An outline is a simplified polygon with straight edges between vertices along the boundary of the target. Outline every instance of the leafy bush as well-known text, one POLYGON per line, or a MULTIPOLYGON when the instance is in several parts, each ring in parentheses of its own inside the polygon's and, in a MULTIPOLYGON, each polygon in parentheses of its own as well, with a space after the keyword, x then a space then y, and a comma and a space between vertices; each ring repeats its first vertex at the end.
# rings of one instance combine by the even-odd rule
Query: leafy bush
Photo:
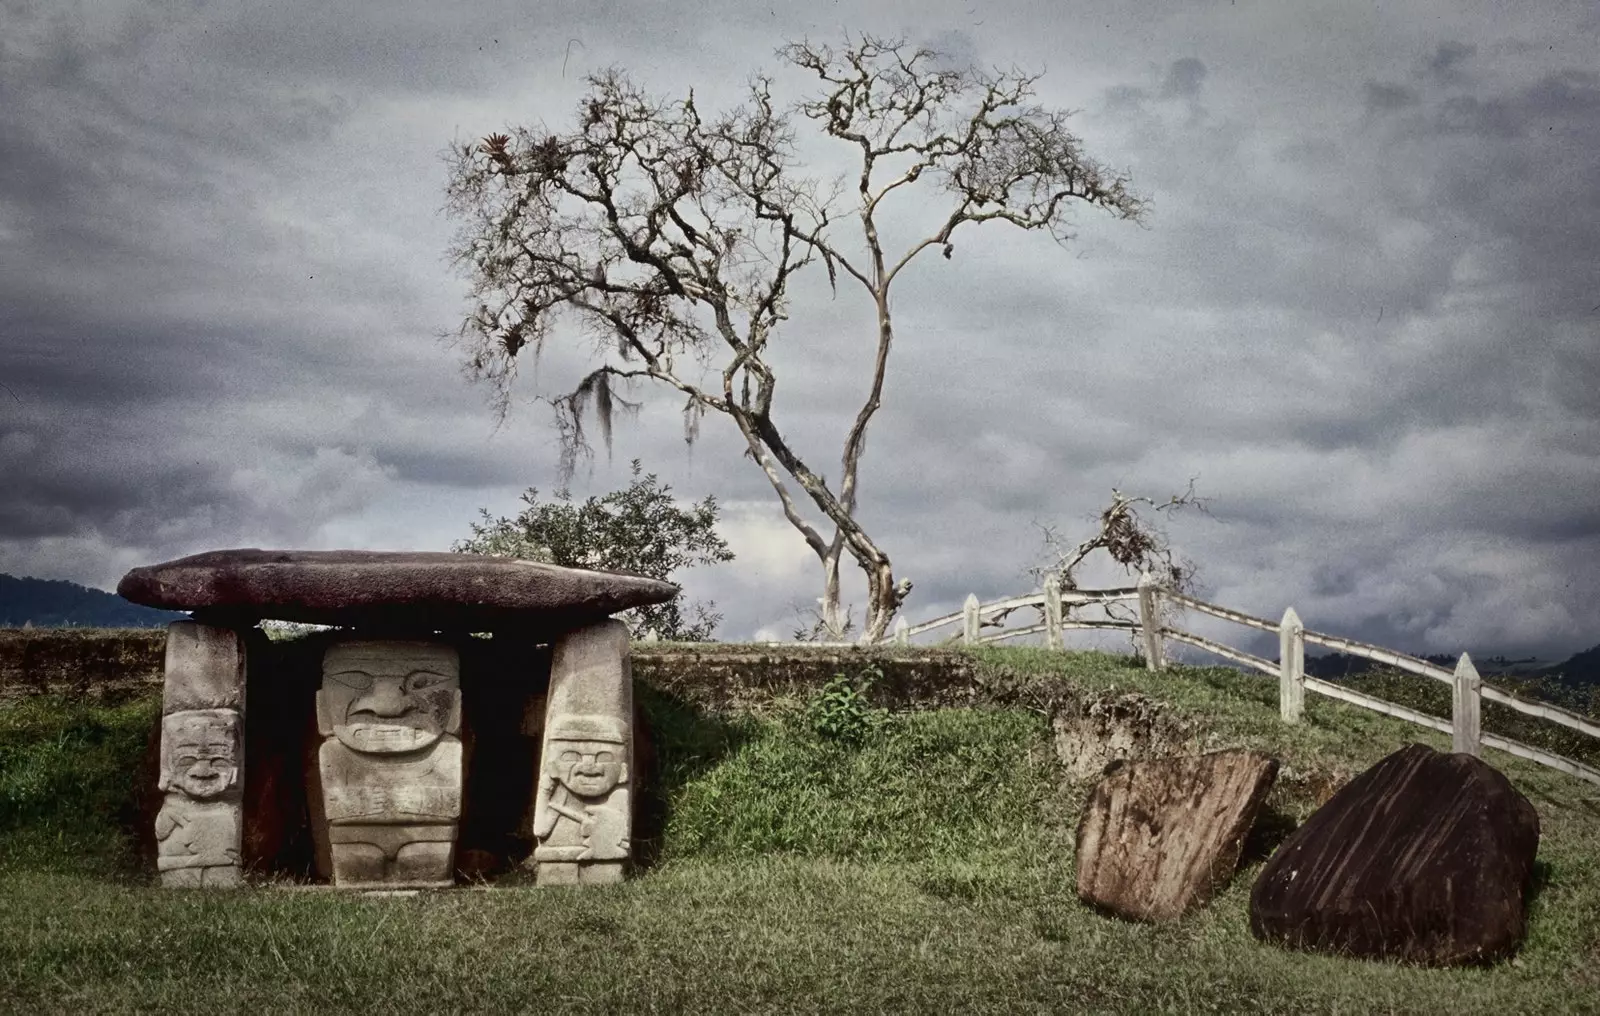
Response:
POLYGON ((883 677, 881 669, 870 665, 853 678, 838 673, 815 693, 807 704, 806 715, 811 730, 820 738, 856 746, 880 724, 886 711, 870 707, 868 696, 871 686, 883 677))
MULTIPOLYGON (((471 523, 472 538, 452 545, 455 552, 515 557, 568 567, 628 572, 668 581, 678 569, 733 560, 734 555, 715 529, 719 509, 712 495, 689 507, 680 507, 654 473, 641 476, 640 461, 632 461, 632 483, 626 488, 574 505, 566 487, 556 491, 556 502, 539 503, 537 488, 530 488, 521 496, 527 507, 515 518, 493 518, 482 509, 482 523, 471 523)), ((694 604, 695 621, 685 619, 679 596, 667 602, 627 610, 618 615, 636 638, 650 631, 668 641, 709 641, 722 617, 713 612, 714 602, 694 604)))

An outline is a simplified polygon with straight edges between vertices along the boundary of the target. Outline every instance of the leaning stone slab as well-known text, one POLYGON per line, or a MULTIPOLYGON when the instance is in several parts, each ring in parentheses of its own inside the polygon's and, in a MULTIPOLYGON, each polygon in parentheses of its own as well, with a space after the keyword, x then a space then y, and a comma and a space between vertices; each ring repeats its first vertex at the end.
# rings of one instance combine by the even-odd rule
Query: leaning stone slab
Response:
POLYGON ((1237 750, 1212 753, 1200 757, 1115 763, 1090 795, 1077 830, 1077 888, 1080 898, 1099 909, 1131 920, 1169 921, 1207 902, 1232 877, 1245 838, 1277 774, 1278 761, 1260 753, 1237 750))
POLYGON ((129 571, 117 586, 120 596, 143 605, 194 611, 197 617, 226 626, 249 626, 261 617, 347 627, 479 631, 528 626, 530 619, 553 629, 586 625, 624 609, 668 601, 680 591, 677 585, 642 576, 571 568, 510 558, 436 552, 320 551, 280 551, 241 549, 209 552, 129 571))
POLYGON ((1251 897, 1251 929, 1258 938, 1290 948, 1402 960, 1430 966, 1491 963, 1514 952, 1525 934, 1527 897, 1539 839, 1539 819, 1532 805, 1501 773, 1471 755, 1441 753, 1414 743, 1382 760, 1336 793, 1280 846, 1258 877, 1251 897))
POLYGON ((539 885, 602 884, 623 881, 631 854, 630 764, 633 760, 632 681, 627 629, 620 621, 609 620, 564 634, 554 645, 532 828, 537 844, 530 859, 539 885))

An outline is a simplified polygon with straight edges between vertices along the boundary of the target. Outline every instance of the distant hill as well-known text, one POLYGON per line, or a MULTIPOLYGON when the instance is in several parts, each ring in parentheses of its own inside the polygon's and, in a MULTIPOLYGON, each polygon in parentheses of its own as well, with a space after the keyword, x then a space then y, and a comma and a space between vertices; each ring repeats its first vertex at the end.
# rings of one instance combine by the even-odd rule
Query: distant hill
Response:
POLYGON ((1544 668, 1539 673, 1545 676, 1556 678, 1567 684, 1590 686, 1600 686, 1600 644, 1573 655, 1563 663, 1544 668))
MULTIPOLYGON (((1482 676, 1507 677, 1535 681, 1544 677, 1572 687, 1600 686, 1600 644, 1574 655, 1565 662, 1552 664, 1532 658, 1522 659, 1509 659, 1503 656, 1474 657, 1474 665, 1482 676)), ((1306 656, 1306 674, 1331 681, 1356 676, 1384 667, 1380 662, 1346 653, 1335 652, 1317 656, 1306 656)), ((1454 667, 1457 657, 1444 654, 1429 654, 1418 657, 1450 670, 1454 667)))
POLYGON ((35 627, 78 627, 133 628, 160 627, 189 615, 181 612, 156 609, 133 604, 112 593, 83 586, 69 581, 19 577, 0 573, 0 627, 20 627, 29 622, 35 627))
MULTIPOLYGON (((1600 645, 1576 654, 1564 662, 1552 665, 1536 659, 1511 660, 1499 655, 1475 658, 1474 663, 1480 674, 1501 689, 1520 696, 1542 700, 1581 713, 1600 716, 1600 645)), ((1387 667, 1375 661, 1345 653, 1331 653, 1316 657, 1308 656, 1305 661, 1307 675, 1331 681, 1353 681, 1358 687, 1370 675, 1382 673, 1387 667)), ((1448 655, 1427 655, 1420 658, 1452 670, 1458 658, 1448 655)))

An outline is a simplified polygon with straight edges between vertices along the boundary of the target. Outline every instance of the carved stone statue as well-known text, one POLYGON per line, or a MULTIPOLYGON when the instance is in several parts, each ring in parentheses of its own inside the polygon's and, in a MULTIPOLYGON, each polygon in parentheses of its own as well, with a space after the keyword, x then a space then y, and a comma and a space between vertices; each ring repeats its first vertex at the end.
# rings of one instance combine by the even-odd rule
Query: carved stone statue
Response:
POLYGON ((164 886, 173 887, 233 886, 240 883, 240 844, 242 828, 240 763, 241 749, 239 713, 232 709, 200 709, 166 713, 162 725, 162 765, 157 787, 167 794, 154 826, 158 845, 158 864, 164 886))
POLYGON ((626 751, 629 740, 626 728, 617 718, 603 716, 573 715, 557 718, 547 734, 544 763, 535 806, 534 834, 540 842, 534 853, 537 862, 624 861, 630 856, 630 815, 626 751))
POLYGON ((629 770, 632 752, 632 688, 627 631, 621 622, 609 620, 564 633, 553 645, 552 671, 539 772, 531 825, 537 843, 531 859, 540 885, 613 883, 623 880, 631 850, 631 820, 629 770))
POLYGON ((455 843, 461 810, 463 769, 458 655, 453 648, 431 642, 348 641, 331 646, 324 655, 322 685, 317 695, 318 725, 325 739, 319 753, 320 777, 335 886, 447 886, 452 884, 455 843))

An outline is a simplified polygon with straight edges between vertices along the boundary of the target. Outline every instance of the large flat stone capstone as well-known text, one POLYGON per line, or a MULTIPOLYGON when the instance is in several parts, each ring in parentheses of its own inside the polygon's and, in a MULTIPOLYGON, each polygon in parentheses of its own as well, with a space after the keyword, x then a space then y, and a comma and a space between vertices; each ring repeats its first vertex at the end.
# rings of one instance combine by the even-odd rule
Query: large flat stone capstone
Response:
POLYGON ((628 573, 594 571, 508 558, 442 552, 326 551, 287 551, 238 549, 213 551, 131 570, 118 585, 119 596, 142 605, 191 611, 216 623, 251 623, 262 618, 351 627, 417 627, 434 630, 484 631, 535 624, 559 629, 590 623, 625 609, 668 601, 680 590, 672 583, 628 573))

